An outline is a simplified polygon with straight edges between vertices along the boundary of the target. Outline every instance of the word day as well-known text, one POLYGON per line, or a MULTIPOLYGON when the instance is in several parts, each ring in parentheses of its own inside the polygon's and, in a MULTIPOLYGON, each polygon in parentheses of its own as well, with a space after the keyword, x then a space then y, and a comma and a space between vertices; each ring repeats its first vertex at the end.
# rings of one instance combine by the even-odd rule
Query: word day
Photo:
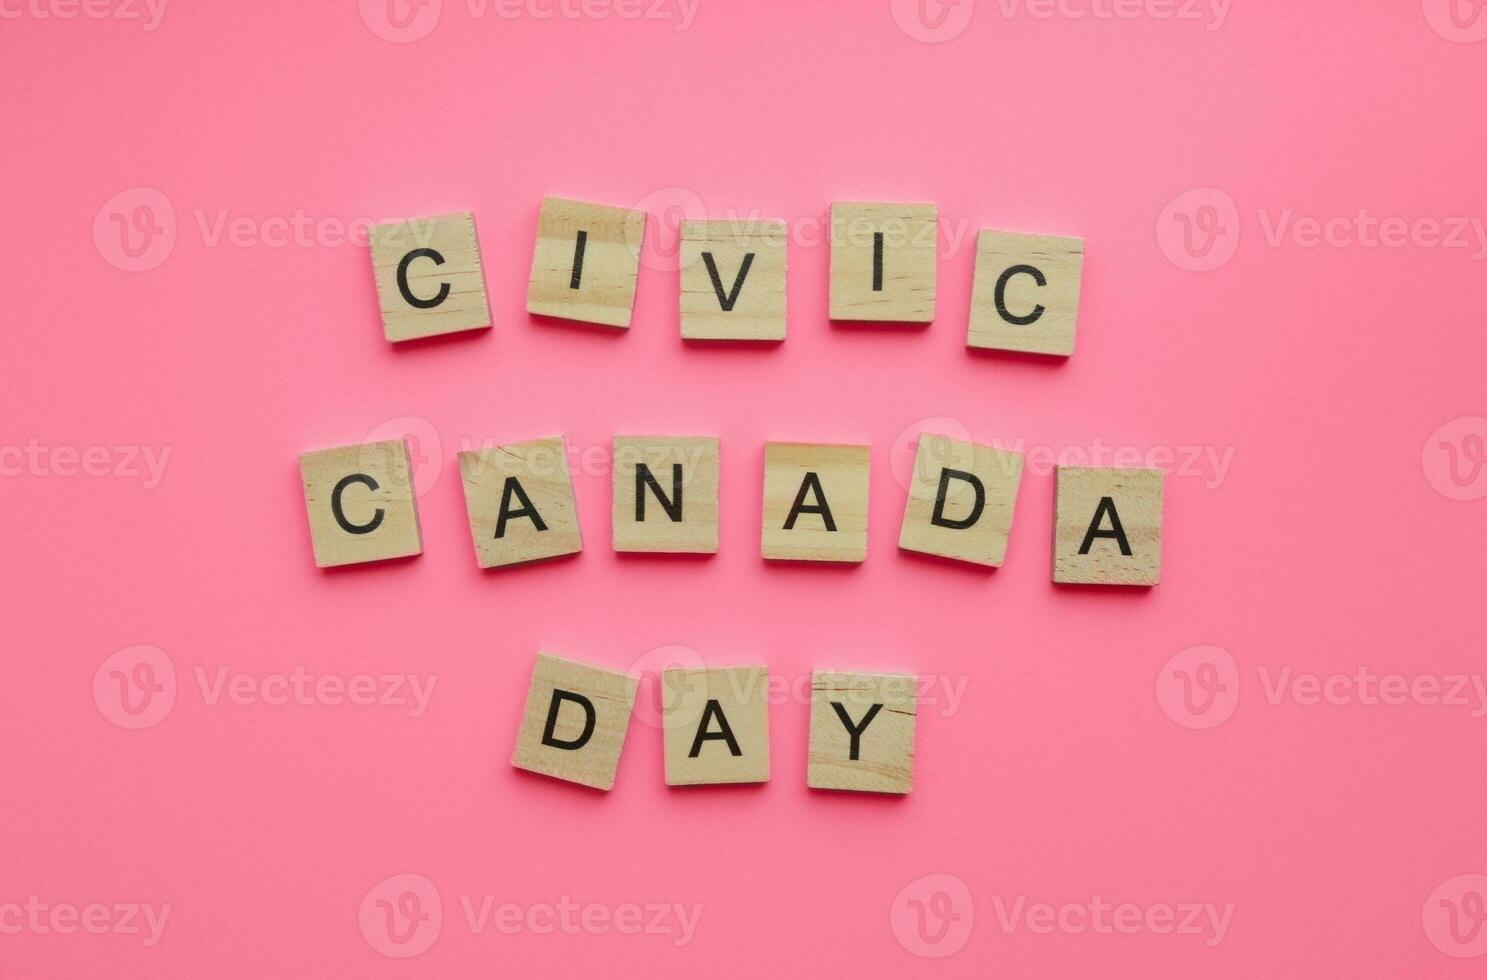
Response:
MULTIPOLYGON (((579 553, 583 546, 564 439, 556 437, 458 453, 458 462, 477 565, 489 569, 579 553)), ((408 449, 400 439, 304 453, 299 461, 316 565, 330 567, 419 555, 422 543, 408 449)), ((942 436, 921 434, 898 538, 901 549, 992 567, 1003 564, 1023 467, 1022 454, 942 436)), ((1164 477, 1162 470, 1058 466, 1053 535, 1053 580, 1060 583, 1153 586, 1160 580, 1164 477)), ((861 563, 867 556, 870 453, 869 446, 770 442, 764 448, 761 555, 769 560, 861 563)), ((644 436, 613 439, 612 496, 612 546, 615 551, 710 554, 718 552, 720 450, 718 438, 644 436)))
MULTIPOLYGON (((787 225, 782 220, 685 220, 680 223, 680 333, 693 341, 784 341, 786 334, 787 225)), ((836 202, 830 208, 829 316, 834 321, 929 323, 935 318, 939 212, 934 204, 836 202)), ((1083 239, 982 229, 978 235, 967 346, 1067 357, 1073 353, 1084 249, 1083 239)), ((492 323, 473 214, 465 212, 377 225, 370 234, 372 264, 386 339, 397 342, 490 327, 492 323)), ((624 328, 630 327, 647 216, 643 211, 548 197, 541 202, 526 305, 528 313, 624 328)))
MULTIPOLYGON (((918 678, 912 675, 812 672, 806 785, 810 788, 903 795, 912 791, 918 678)), ((762 665, 719 668, 669 668, 660 673, 665 781, 670 786, 764 783, 771 778, 767 697, 768 671, 762 665)), ((545 654, 537 655, 512 761, 514 767, 607 791, 613 787, 639 685, 636 677, 545 654)))

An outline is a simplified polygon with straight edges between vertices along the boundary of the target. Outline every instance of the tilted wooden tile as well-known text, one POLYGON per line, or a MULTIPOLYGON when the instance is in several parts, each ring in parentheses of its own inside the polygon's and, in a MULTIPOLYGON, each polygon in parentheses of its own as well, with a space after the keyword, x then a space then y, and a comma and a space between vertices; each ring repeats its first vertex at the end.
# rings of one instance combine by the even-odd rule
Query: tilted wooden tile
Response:
POLYGON ((637 692, 638 680, 628 675, 545 654, 537 654, 512 763, 517 768, 608 791, 613 787, 637 692))
POLYGON ((911 675, 817 672, 812 674, 812 684, 807 783, 810 788, 903 794, 912 790, 914 765, 914 732, 917 703, 917 678, 911 675))
POLYGON ((767 782, 770 775, 768 731, 767 667, 749 667, 663 670, 662 681, 665 773, 667 785, 686 785, 767 782))
POLYGON ((375 226, 370 233, 370 247, 385 336, 392 343, 492 326, 480 253, 472 213, 462 212, 375 226))
POLYGON ((921 432, 898 546, 903 549, 995 567, 1003 563, 1024 461, 1022 454, 921 432))
POLYGON ((937 210, 934 204, 836 202, 831 206, 830 319, 841 320, 929 323, 934 319, 938 246, 937 210))
POLYGON ((681 333, 684 339, 713 340, 780 341, 786 337, 786 275, 787 261, 786 224, 782 221, 716 221, 684 220, 681 225, 680 248, 680 305, 681 333))
POLYGON ((869 446, 786 443, 766 443, 761 553, 763 558, 831 562, 862 562, 866 558, 870 453, 869 446))
POLYGON ((402 439, 303 453, 299 459, 316 565, 324 568, 421 554, 421 538, 408 453, 402 439))
POLYGON ((527 303, 528 313, 627 328, 631 322, 646 216, 646 212, 546 196, 541 203, 527 303))
POLYGON ((715 553, 718 548, 719 442, 716 437, 678 437, 646 436, 613 438, 613 549, 620 552, 715 553))
POLYGON ((582 543, 564 440, 556 437, 461 453, 458 457, 471 530, 479 565, 484 569, 579 553, 582 543))
POLYGON ((967 346, 1065 356, 1073 354, 1085 244, 1082 238, 1029 235, 986 229, 979 232, 967 346))
POLYGON ((1163 471, 1156 469, 1058 467, 1054 535, 1054 581, 1059 583, 1155 586, 1160 580, 1163 518, 1163 471))

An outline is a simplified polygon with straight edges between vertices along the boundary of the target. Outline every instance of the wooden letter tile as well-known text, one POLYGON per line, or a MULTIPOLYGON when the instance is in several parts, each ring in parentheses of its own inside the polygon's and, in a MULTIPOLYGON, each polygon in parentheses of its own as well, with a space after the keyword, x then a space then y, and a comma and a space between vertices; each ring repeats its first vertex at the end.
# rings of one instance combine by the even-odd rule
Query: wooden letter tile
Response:
POLYGON ((1053 581, 1060 583, 1153 586, 1160 580, 1163 513, 1163 471, 1156 469, 1058 467, 1055 515, 1053 581))
POLYGON ((607 791, 613 787, 638 687, 635 677, 545 654, 537 655, 512 763, 517 768, 607 791))
POLYGON ((921 432, 899 542, 900 548, 995 567, 1003 564, 1023 462, 1022 454, 921 432))
POLYGON ((662 673, 665 781, 672 786, 706 784, 767 782, 770 774, 766 688, 768 673, 764 666, 708 669, 666 669, 662 673))
POLYGON ((682 338, 697 340, 781 341, 786 337, 786 224, 775 220, 749 222, 683 220, 680 240, 681 278, 680 310, 682 338))
POLYGON ((386 339, 394 342, 491 327, 485 282, 473 217, 469 211, 376 226, 370 232, 370 249, 386 339))
POLYGON ((927 323, 934 320, 937 264, 937 210, 933 204, 899 204, 838 202, 831 206, 830 319, 841 320, 927 323))
POLYGON ((646 218, 645 212, 546 196, 541 205, 527 303, 529 313, 626 328, 630 326, 646 218))
POLYGON ((418 555, 422 547, 408 452, 403 440, 393 440, 301 454, 300 466, 316 564, 321 568, 418 555))
POLYGON ((483 569, 578 553, 582 545, 564 440, 556 437, 481 450, 460 452, 458 457, 471 530, 479 564, 483 569))
POLYGON ((868 446, 783 443, 766 443, 765 452, 762 548, 763 558, 831 562, 862 562, 866 558, 870 450, 868 446))
POLYGON ((615 437, 613 441, 613 549, 620 552, 717 553, 718 546, 719 439, 711 437, 654 437, 615 437))
POLYGON ((1073 354, 1084 252, 1084 239, 1030 235, 985 229, 979 232, 967 346, 1063 356, 1073 354))
POLYGON ((917 701, 917 679, 911 675, 888 675, 824 672, 813 672, 810 721, 807 783, 810 788, 903 794, 912 790, 914 763, 914 730, 917 701))

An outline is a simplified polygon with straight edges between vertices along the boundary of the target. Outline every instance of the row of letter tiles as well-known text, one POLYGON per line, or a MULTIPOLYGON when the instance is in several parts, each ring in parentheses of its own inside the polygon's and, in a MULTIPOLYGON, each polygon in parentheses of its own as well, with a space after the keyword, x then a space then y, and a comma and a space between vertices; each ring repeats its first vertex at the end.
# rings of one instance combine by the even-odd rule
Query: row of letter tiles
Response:
MULTIPOLYGON (((458 458, 474 551, 481 569, 517 564, 578 553, 583 546, 564 439, 555 437, 460 453, 458 458)), ((1003 563, 1023 468, 1022 454, 925 433, 919 440, 899 538, 899 548, 995 568, 1003 563)), ((326 567, 412 556, 423 551, 406 443, 394 440, 302 454, 300 465, 316 565, 326 567)), ((1158 469, 1058 468, 1053 543, 1053 579, 1058 583, 1151 586, 1160 579, 1163 515, 1163 473, 1158 469)), ((866 446, 766 442, 760 554, 770 560, 860 563, 867 555, 870 449, 866 446)), ((712 437, 615 437, 613 444, 613 550, 620 552, 715 554, 718 550, 720 440, 712 437)))
MULTIPOLYGON (((786 334, 787 224, 779 220, 683 220, 679 237, 681 336, 689 340, 784 341, 786 334)), ((933 204, 837 202, 830 209, 829 316, 838 321, 929 323, 934 319, 939 235, 937 209, 933 204)), ((1073 353, 1084 251, 1084 240, 983 229, 978 235, 967 344, 972 347, 1067 356, 1073 353)), ((385 336, 392 343, 492 326, 473 214, 462 212, 378 225, 371 232, 371 253, 385 336)), ((630 327, 647 215, 641 211, 549 197, 540 206, 527 299, 528 313, 624 328, 630 327)))
MULTIPOLYGON (((807 776, 810 788, 907 795, 913 782, 917 680, 913 675, 818 672, 812 674, 807 776)), ((666 784, 673 786, 764 783, 770 779, 767 689, 769 672, 762 666, 665 669, 661 676, 663 745, 666 784)), ((545 654, 538 654, 511 763, 518 768, 607 791, 613 787, 638 689, 635 677, 545 654)))

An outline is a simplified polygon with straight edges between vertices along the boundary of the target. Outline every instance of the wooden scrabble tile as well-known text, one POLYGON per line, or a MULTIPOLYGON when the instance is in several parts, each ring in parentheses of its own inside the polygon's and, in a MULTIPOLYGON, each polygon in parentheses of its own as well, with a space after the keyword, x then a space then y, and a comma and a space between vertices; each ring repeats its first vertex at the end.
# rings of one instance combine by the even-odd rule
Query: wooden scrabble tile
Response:
POLYGON ((1022 454, 921 432, 899 542, 900 548, 995 567, 1003 564, 1023 462, 1022 454))
POLYGON ((831 562, 862 562, 866 558, 870 450, 868 446, 783 443, 766 443, 765 450, 762 549, 763 558, 831 562))
POLYGON ((541 203, 527 304, 530 313, 626 328, 630 326, 646 218, 646 212, 546 196, 541 203))
POLYGON ((769 781, 770 771, 766 690, 768 671, 763 666, 702 669, 669 669, 662 671, 664 758, 668 786, 731 783, 757 783, 769 781))
POLYGON ((717 553, 718 547, 719 440, 714 437, 615 437, 613 441, 613 549, 620 552, 717 553))
POLYGON ((1084 252, 1084 239, 1031 235, 983 229, 978 238, 967 346, 1065 356, 1073 354, 1084 252))
POLYGON ((417 555, 422 552, 421 539, 408 453, 402 439, 303 453, 299 459, 316 565, 323 568, 417 555))
POLYGON ((458 457, 469 519, 479 566, 486 569, 576 553, 583 548, 564 440, 556 437, 461 453, 458 457))
POLYGON ((1058 467, 1054 535, 1054 581, 1060 583, 1153 586, 1160 580, 1163 512, 1163 471, 1156 469, 1058 467))
POLYGON ((613 787, 639 684, 635 677, 545 654, 537 655, 512 763, 517 768, 608 791, 613 787))
POLYGON ((385 336, 395 342, 492 326, 484 277, 473 217, 468 211, 376 226, 370 232, 370 247, 385 336))
POLYGON ((684 220, 681 225, 680 245, 681 277, 680 308, 682 337, 695 340, 780 341, 786 337, 786 224, 782 221, 716 221, 684 220))
POLYGON ((819 671, 812 674, 807 783, 810 788, 905 794, 912 790, 914 763, 914 730, 917 701, 917 680, 914 676, 824 672, 819 671))
POLYGON ((831 205, 830 296, 830 319, 838 320, 928 323, 934 320, 938 245, 937 212, 934 204, 865 203, 838 202, 831 205))

